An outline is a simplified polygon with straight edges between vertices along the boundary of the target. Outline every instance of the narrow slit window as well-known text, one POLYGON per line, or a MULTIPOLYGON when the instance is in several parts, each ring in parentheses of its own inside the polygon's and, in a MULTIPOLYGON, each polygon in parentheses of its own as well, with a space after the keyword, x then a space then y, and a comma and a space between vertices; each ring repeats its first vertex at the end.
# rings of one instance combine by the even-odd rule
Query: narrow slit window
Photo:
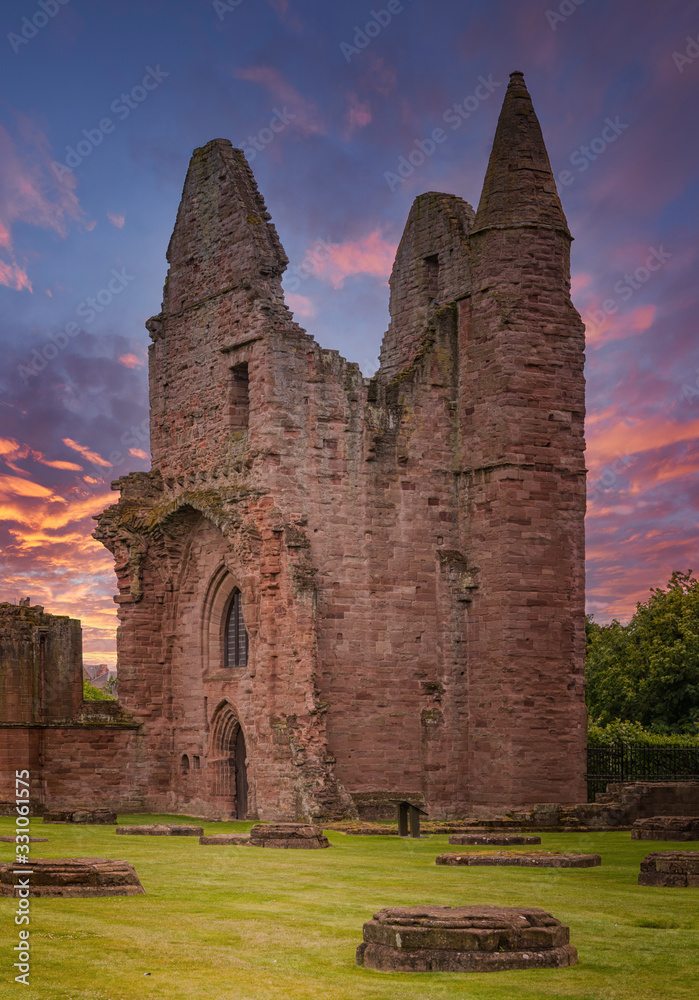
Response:
POLYGON ((243 616, 241 594, 237 589, 233 595, 228 613, 225 638, 225 662, 227 667, 233 667, 246 666, 248 659, 248 638, 243 616))
POLYGON ((425 285, 428 296, 432 299, 437 299, 439 294, 439 256, 436 254, 424 257, 425 273, 425 285))
POLYGON ((249 386, 248 363, 241 363, 231 369, 231 375, 229 393, 229 416, 231 429, 244 429, 248 427, 249 417, 249 386))

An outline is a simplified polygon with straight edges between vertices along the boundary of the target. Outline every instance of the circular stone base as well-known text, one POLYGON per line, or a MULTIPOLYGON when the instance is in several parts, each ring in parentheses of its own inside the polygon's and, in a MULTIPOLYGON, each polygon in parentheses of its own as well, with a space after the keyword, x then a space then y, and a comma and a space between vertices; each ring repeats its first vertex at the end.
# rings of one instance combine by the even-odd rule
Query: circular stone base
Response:
POLYGON ((448 841, 452 845, 536 845, 541 844, 541 838, 537 836, 509 835, 505 834, 472 833, 466 834, 461 833, 450 836, 448 841))
POLYGON ((586 868, 601 865, 601 856, 594 854, 565 854, 561 852, 546 852, 542 851, 520 852, 514 851, 510 852, 492 851, 494 852, 450 853, 443 854, 437 857, 436 864, 454 866, 466 865, 471 866, 513 866, 536 867, 569 868, 586 868))
POLYGON ((201 837, 203 834, 203 827, 195 826, 159 824, 161 825, 144 825, 120 826, 116 828, 116 834, 125 835, 177 836, 192 836, 201 837))
MULTIPOLYGON (((26 876, 29 880, 30 898, 41 897, 75 897, 122 896, 144 894, 144 890, 132 865, 125 861, 119 860, 88 858, 61 858, 57 859, 31 859, 26 876)), ((16 864, 0 864, 0 896, 16 896, 18 892, 17 882, 22 876, 14 874, 16 864)))
POLYGON ((673 816, 656 816, 635 821, 632 828, 631 835, 632 839, 645 840, 682 842, 687 841, 699 841, 699 817, 673 816))
POLYGON ((363 942, 357 949, 356 964, 383 971, 430 972, 484 972, 517 969, 564 967, 577 963, 577 951, 569 942, 569 928, 539 908, 504 908, 489 906, 468 906, 451 908, 446 906, 426 906, 422 907, 388 908, 380 911, 363 926, 363 942))

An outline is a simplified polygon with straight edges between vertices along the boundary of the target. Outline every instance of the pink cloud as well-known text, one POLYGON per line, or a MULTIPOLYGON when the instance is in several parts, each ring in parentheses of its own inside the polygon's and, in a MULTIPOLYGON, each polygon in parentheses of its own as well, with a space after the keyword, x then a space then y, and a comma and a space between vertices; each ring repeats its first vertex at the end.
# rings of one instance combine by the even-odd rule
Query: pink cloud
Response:
POLYGON ((107 217, 110 223, 117 228, 122 229, 125 224, 125 215, 117 213, 107 212, 107 217))
POLYGON ((289 116, 293 115, 292 125, 305 135, 320 134, 327 134, 328 127, 318 106, 305 98, 286 80, 278 69, 268 66, 254 66, 234 71, 237 77, 266 87, 274 99, 289 107, 289 116))
POLYGON ((290 309, 297 315, 306 320, 315 318, 317 311, 316 306, 310 298, 296 293, 288 293, 286 296, 286 301, 290 309))
POLYGON ((363 128, 370 124, 372 120, 372 114, 369 101, 360 102, 356 93, 352 92, 349 95, 349 105, 344 119, 346 124, 343 133, 344 139, 349 139, 356 130, 363 128))
POLYGON ((335 288, 342 287, 347 277, 356 274, 366 274, 376 277, 387 279, 391 272, 396 251, 396 244, 391 240, 386 240, 378 229, 358 240, 352 240, 335 246, 331 249, 326 258, 318 263, 317 276, 327 281, 335 288))
POLYGON ((17 125, 22 147, 17 145, 8 131, 0 125, 0 244, 9 260, 0 261, 0 283, 17 290, 26 289, 31 291, 31 285, 25 269, 16 259, 13 247, 12 228, 15 223, 22 222, 51 230, 65 238, 70 221, 85 223, 84 214, 74 193, 75 179, 69 172, 60 181, 51 169, 52 158, 49 141, 43 132, 29 119, 17 114, 17 125))
POLYGON ((119 356, 118 361, 126 367, 131 369, 144 366, 144 362, 135 355, 133 354, 126 354, 119 356))
POLYGON ((141 449, 135 448, 131 448, 128 453, 133 456, 145 460, 149 460, 149 454, 141 449))
POLYGON ((613 340, 624 339, 644 332, 652 326, 656 315, 656 306, 651 304, 636 307, 623 315, 605 313, 599 324, 595 323, 596 315, 605 310, 588 310, 583 316, 586 326, 586 342, 589 347, 597 348, 613 340))

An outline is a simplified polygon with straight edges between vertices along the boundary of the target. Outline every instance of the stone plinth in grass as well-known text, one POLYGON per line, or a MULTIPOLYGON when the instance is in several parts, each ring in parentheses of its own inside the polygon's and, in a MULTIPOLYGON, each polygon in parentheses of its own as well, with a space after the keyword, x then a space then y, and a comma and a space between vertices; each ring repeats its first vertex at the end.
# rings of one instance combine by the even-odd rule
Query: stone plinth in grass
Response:
POLYGON ((199 843, 203 845, 222 846, 250 846, 251 840, 249 834, 219 834, 221 835, 200 836, 199 843))
POLYGON ((449 843, 452 845, 489 845, 493 846, 502 845, 537 845, 541 843, 541 838, 537 836, 531 836, 483 833, 460 833, 449 836, 449 843))
POLYGON ((117 827, 116 833, 123 835, 179 836, 201 837, 203 834, 203 827, 196 826, 161 824, 155 825, 144 825, 122 826, 117 827))
MULTIPOLYGON (((37 859, 33 858, 27 867, 28 873, 30 898, 39 897, 76 897, 127 896, 145 893, 133 866, 126 861, 94 858, 37 859)), ((0 864, 0 896, 18 895, 18 889, 14 886, 21 877, 14 874, 15 864, 0 864)))
POLYGON ((699 817, 675 816, 655 816, 638 820, 634 822, 631 833, 632 839, 642 840, 671 841, 681 842, 688 841, 699 841, 699 817))
POLYGON ((288 823, 277 823, 273 824, 255 824, 250 831, 250 845, 255 846, 278 848, 309 849, 327 848, 331 846, 329 841, 323 834, 322 827, 310 824, 288 823))
POLYGON ((43 824, 77 824, 100 825, 115 825, 117 821, 116 812, 106 809, 81 809, 69 811, 54 811, 46 812, 43 817, 43 824))
POLYGON ((357 949, 356 961, 358 965, 383 971, 428 972, 490 972, 534 968, 566 967, 577 963, 577 951, 569 942, 569 928, 543 910, 536 908, 477 906, 450 907, 429 905, 422 907, 399 907, 380 910, 363 928, 363 942, 357 949))
POLYGON ((455 866, 466 865, 542 867, 561 868, 587 868, 601 865, 601 857, 596 854, 577 854, 558 852, 534 851, 493 851, 491 852, 446 853, 437 857, 436 864, 455 866))
POLYGON ((664 851, 649 853, 641 862, 641 871, 638 878, 638 884, 646 886, 673 887, 686 887, 699 888, 699 851, 664 851))

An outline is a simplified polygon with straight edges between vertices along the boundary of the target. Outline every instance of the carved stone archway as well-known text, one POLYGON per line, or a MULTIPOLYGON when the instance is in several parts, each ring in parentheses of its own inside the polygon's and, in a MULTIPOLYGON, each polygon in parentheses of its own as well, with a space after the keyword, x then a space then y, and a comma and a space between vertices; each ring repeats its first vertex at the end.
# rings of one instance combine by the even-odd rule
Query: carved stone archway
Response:
POLYGON ((209 765, 213 772, 211 793, 218 805, 233 818, 245 819, 248 809, 247 747, 243 730, 239 720, 232 707, 228 702, 224 702, 217 710, 212 721, 209 765))

